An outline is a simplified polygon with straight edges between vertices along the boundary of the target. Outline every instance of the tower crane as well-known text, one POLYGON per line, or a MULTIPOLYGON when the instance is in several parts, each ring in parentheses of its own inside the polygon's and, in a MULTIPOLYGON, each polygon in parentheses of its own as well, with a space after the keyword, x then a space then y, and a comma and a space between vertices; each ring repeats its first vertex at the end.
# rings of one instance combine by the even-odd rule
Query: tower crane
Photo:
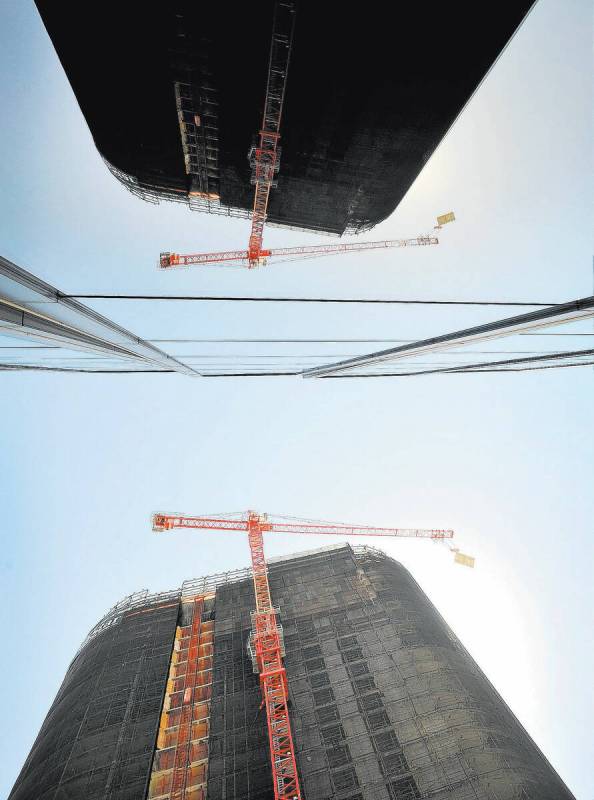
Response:
MULTIPOLYGON (((247 250, 182 255, 170 252, 160 253, 159 266, 163 269, 196 265, 204 265, 237 262, 250 268, 266 264, 269 259, 288 258, 303 258, 365 250, 433 245, 439 244, 436 235, 425 235, 414 238, 374 242, 263 249, 263 235, 271 189, 277 185, 276 177, 279 171, 281 150, 279 146, 281 123, 289 64, 291 53, 297 3, 293 0, 278 0, 275 4, 264 107, 261 128, 258 135, 258 144, 251 148, 248 155, 251 166, 251 183, 255 186, 250 235, 247 250)), ((439 218, 437 228, 454 219, 452 212, 439 218)))
POLYGON ((208 517, 158 513, 153 516, 152 525, 154 532, 165 532, 176 528, 247 532, 250 549, 256 608, 252 618, 252 639, 255 652, 255 665, 260 677, 260 683, 267 720, 274 795, 275 800, 302 800, 289 717, 288 682, 282 654, 281 627, 271 597, 264 551, 263 534, 267 532, 321 535, 344 535, 422 538, 437 541, 451 540, 455 533, 451 530, 392 528, 348 525, 343 523, 314 522, 306 520, 288 521, 284 518, 272 519, 265 514, 249 511, 244 514, 208 517))

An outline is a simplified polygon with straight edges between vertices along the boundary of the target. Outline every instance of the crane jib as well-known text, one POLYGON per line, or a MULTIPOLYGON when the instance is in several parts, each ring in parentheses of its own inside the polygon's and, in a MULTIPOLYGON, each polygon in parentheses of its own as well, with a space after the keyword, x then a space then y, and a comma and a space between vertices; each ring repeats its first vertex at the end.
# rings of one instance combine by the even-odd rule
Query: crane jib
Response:
POLYGON ((266 259, 273 258, 294 257, 325 256, 386 249, 431 246, 439 244, 439 240, 434 234, 407 239, 387 240, 368 242, 356 242, 327 245, 310 245, 280 248, 276 248, 224 251, 209 253, 181 254, 167 252, 161 253, 160 262, 161 268, 167 268, 205 264, 213 264, 229 262, 248 262, 257 258, 261 264, 266 259))

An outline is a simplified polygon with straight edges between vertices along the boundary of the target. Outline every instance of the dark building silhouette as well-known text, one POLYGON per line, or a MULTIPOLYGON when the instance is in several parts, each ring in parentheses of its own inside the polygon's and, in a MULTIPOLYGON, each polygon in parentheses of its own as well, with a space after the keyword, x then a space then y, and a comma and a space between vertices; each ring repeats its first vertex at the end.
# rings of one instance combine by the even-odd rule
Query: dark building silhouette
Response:
MULTIPOLYGON (((402 566, 375 549, 341 545, 273 561, 270 565, 270 586, 283 628, 297 764, 305 800, 572 800, 570 792, 411 576, 402 566)), ((250 654, 250 613, 254 608, 253 587, 248 569, 185 583, 181 590, 161 595, 136 594, 118 604, 90 633, 71 666, 11 794, 9 800, 132 800, 182 798, 189 800, 273 800, 265 714, 250 654)))
MULTIPOLYGON (((533 0, 518 0, 514 3, 399 3, 396 7, 380 3, 357 7, 334 1, 299 0, 281 131, 282 150, 277 188, 271 192, 268 222, 339 235, 368 230, 394 210, 523 19, 533 0)), ((247 3, 198 3, 193 0, 141 3, 137 0, 92 2, 83 4, 35 1, 101 155, 111 170, 131 191, 149 201, 180 200, 201 211, 247 217, 253 205, 249 151, 261 126, 275 0, 247 3)))

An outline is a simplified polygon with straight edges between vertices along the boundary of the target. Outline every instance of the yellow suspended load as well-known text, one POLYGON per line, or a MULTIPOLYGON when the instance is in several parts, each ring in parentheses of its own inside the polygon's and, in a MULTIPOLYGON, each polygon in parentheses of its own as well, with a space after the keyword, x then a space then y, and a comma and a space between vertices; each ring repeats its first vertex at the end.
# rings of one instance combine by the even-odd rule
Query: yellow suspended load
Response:
POLYGON ((438 227, 440 227, 451 222, 455 221, 455 215, 453 211, 444 214, 437 217, 437 223, 438 227))
POLYGON ((475 562, 475 558, 471 556, 464 554, 460 552, 456 552, 454 555, 455 562, 462 565, 472 568, 474 568, 475 562))

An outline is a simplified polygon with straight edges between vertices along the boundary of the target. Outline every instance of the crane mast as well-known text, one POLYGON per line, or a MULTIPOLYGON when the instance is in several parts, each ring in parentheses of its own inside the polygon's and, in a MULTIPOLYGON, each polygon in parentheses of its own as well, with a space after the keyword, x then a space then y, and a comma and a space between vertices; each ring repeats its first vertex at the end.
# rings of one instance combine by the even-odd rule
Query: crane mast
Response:
POLYGON ((265 102, 258 146, 253 148, 250 154, 252 169, 251 181, 255 186, 255 192, 252 216, 252 223, 247 254, 248 266, 253 267, 258 265, 262 256, 263 230, 266 219, 270 190, 275 184, 275 177, 279 169, 280 149, 278 145, 280 137, 280 127, 293 35, 296 4, 287 0, 280 0, 275 5, 265 102))
POLYGON ((301 800, 301 796, 289 716, 288 704, 289 700, 287 676, 282 657, 282 646, 276 612, 272 604, 265 559, 262 532, 267 527, 258 514, 251 512, 248 517, 248 539, 250 547, 256 608, 253 618, 253 638, 268 726, 270 758, 272 769, 275 800, 301 800))
POLYGON ((448 529, 389 528, 306 521, 269 520, 267 515, 249 511, 238 517, 197 517, 178 514, 154 514, 153 531, 161 532, 181 528, 247 532, 250 549, 255 600, 255 611, 252 616, 252 641, 267 720, 270 755, 275 800, 302 800, 288 709, 289 698, 287 677, 282 656, 281 626, 271 598, 267 567, 264 553, 263 532, 323 535, 346 535, 421 538, 441 541, 453 538, 454 532, 448 529))

